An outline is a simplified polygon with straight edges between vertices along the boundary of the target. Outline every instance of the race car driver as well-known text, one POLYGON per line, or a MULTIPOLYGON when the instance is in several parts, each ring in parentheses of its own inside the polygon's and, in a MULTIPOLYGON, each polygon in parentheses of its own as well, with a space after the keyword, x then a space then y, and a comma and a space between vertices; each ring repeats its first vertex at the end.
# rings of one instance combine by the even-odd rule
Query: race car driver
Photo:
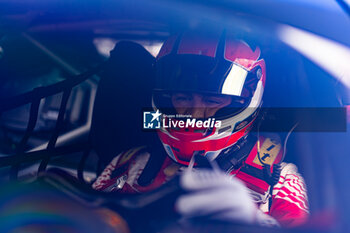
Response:
POLYGON ((223 31, 208 34, 200 31, 186 31, 186 32, 170 37, 163 45, 156 59, 156 87, 153 93, 153 120, 163 119, 163 125, 157 131, 162 146, 133 148, 116 156, 92 185, 94 189, 106 192, 141 193, 155 189, 180 174, 180 186, 188 192, 176 200, 176 209, 184 218, 200 217, 273 226, 283 226, 290 227, 302 224, 308 219, 308 204, 305 184, 295 165, 282 162, 285 152, 280 138, 276 134, 263 135, 252 132, 252 128, 257 126, 266 80, 265 62, 258 47, 249 46, 245 41, 237 39, 233 34, 223 31), (198 158, 207 158, 215 170, 209 170, 198 158))

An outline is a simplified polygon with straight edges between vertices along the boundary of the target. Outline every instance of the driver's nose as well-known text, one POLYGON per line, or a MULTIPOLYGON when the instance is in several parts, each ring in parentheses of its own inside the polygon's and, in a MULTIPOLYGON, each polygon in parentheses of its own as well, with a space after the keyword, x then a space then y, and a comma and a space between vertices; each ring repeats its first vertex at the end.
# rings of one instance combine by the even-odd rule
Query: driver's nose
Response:
POLYGON ((192 115, 193 118, 203 118, 207 117, 205 115, 205 109, 203 108, 193 108, 189 114, 192 115))
POLYGON ((187 109, 187 111, 190 116, 191 114, 193 118, 203 118, 208 117, 210 116, 206 116, 206 109, 207 107, 201 96, 197 95, 193 95, 193 107, 187 109))

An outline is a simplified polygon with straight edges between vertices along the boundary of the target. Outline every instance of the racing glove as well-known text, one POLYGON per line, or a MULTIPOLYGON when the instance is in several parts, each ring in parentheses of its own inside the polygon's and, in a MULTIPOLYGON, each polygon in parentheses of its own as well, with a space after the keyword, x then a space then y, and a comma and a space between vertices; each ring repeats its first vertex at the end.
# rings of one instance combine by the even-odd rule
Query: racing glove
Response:
POLYGON ((272 217, 262 212, 253 201, 246 186, 238 179, 217 170, 201 169, 196 170, 188 169, 181 174, 180 181, 181 188, 185 190, 186 194, 181 195, 176 201, 175 206, 176 210, 186 219, 202 217, 208 218, 214 220, 237 222, 249 224, 257 224, 267 226, 279 226, 278 222, 272 217))

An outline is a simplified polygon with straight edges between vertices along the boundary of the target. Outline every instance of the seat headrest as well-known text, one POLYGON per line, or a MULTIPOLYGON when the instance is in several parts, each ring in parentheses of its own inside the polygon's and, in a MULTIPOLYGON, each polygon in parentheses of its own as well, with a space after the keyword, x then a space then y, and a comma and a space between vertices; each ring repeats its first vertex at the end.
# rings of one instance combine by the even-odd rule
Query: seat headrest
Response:
POLYGON ((111 52, 111 56, 105 69, 101 72, 100 77, 101 77, 97 91, 94 105, 90 137, 92 145, 103 163, 107 163, 115 156, 122 151, 136 146, 147 145, 150 141, 154 140, 155 133, 143 132, 142 109, 146 107, 151 107, 152 91, 154 87, 155 78, 155 74, 153 66, 155 59, 144 47, 136 43, 127 41, 123 41, 116 44, 115 48, 111 52))

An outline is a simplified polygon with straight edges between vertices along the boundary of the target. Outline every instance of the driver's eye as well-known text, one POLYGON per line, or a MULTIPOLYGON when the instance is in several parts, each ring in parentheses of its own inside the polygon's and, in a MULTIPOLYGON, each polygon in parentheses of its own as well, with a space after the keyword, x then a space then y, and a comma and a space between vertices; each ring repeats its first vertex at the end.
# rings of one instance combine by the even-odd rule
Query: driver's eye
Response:
POLYGON ((225 99, 227 98, 222 98, 209 96, 207 98, 206 96, 203 100, 206 104, 212 106, 216 106, 221 105, 229 101, 230 100, 225 99))
POLYGON ((220 105, 221 103, 221 101, 209 99, 205 100, 205 102, 211 105, 220 105))
POLYGON ((176 102, 180 102, 191 101, 192 98, 189 96, 182 95, 180 96, 175 96, 174 99, 176 102))

